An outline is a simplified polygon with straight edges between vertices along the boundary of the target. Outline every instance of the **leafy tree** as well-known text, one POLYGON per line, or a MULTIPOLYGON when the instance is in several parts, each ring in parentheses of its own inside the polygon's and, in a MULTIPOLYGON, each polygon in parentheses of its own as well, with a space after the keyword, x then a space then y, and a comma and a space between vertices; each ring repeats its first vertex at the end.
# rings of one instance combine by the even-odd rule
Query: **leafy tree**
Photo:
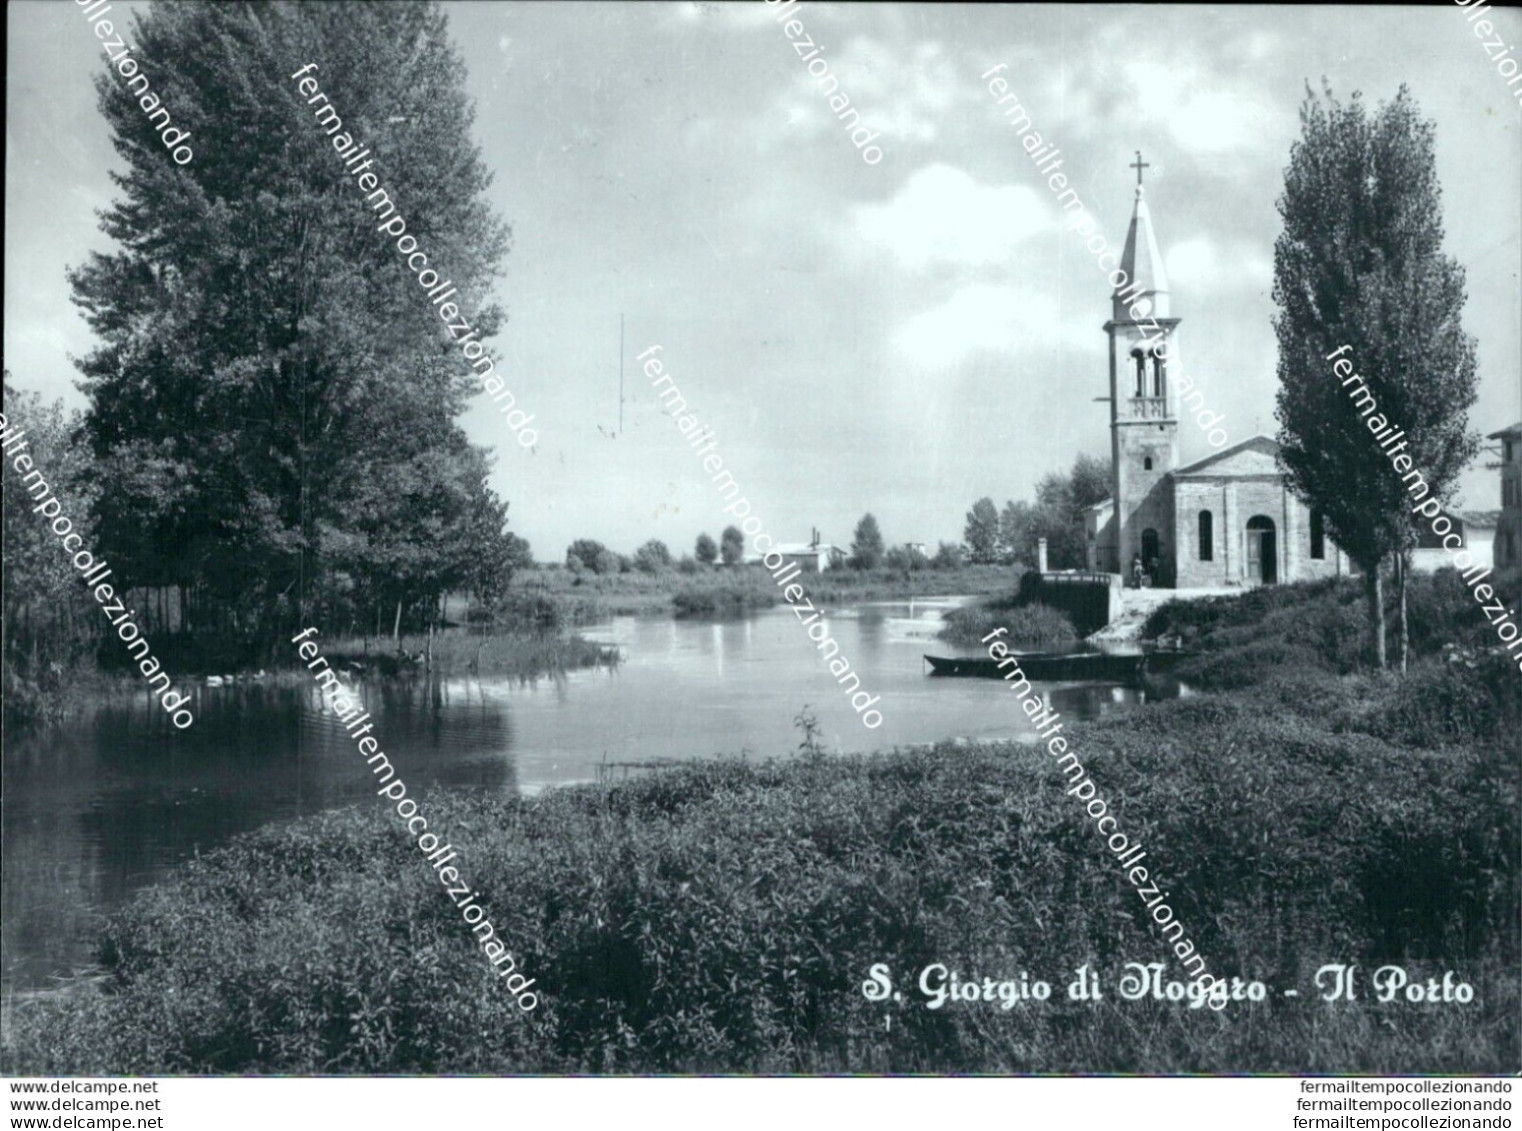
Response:
POLYGON ((1000 559, 1009 564, 1021 564, 1032 568, 1036 563, 1036 535, 1037 517, 1030 503, 1009 501, 1000 513, 998 547, 1000 559))
POLYGON ((926 569, 930 563, 925 554, 916 547, 895 545, 884 551, 883 564, 891 570, 908 572, 926 569))
POLYGON ((960 546, 944 542, 940 542, 936 553, 930 562, 932 568, 943 570, 960 568, 963 564, 964 554, 960 546))
POLYGON ((690 555, 684 554, 678 562, 676 567, 679 572, 685 575, 689 575, 696 574, 699 570, 698 562, 690 555))
POLYGON ((513 577, 520 572, 534 569, 534 563, 529 542, 505 529, 507 507, 482 483, 480 491, 472 494, 472 519, 466 535, 469 543, 461 562, 459 584, 486 607, 495 607, 505 599, 513 577))
POLYGON ((456 418, 478 383, 390 236, 377 231, 376 209, 335 154, 334 140, 290 77, 292 59, 311 64, 348 137, 373 148, 380 185, 434 264, 452 278, 473 324, 488 340, 499 328, 502 311, 485 301, 507 248, 507 230, 483 202, 490 176, 471 138, 462 64, 438 4, 162 5, 151 7, 129 35, 139 57, 149 59, 176 126, 197 139, 193 163, 176 165, 128 85, 113 73, 98 76, 99 103, 126 171, 113 176, 122 196, 103 213, 102 229, 118 246, 70 273, 74 297, 102 344, 79 363, 90 404, 83 427, 100 466, 99 533, 134 582, 202 593, 227 612, 213 628, 249 631, 304 619, 315 598, 334 591, 338 571, 373 598, 427 609, 444 578, 458 575, 461 531, 482 520, 478 484, 456 418), (428 521, 384 532, 376 507, 408 521, 436 506, 428 521))
POLYGON ((967 512, 963 538, 968 550, 968 558, 974 564, 987 564, 997 562, 999 555, 999 514, 991 498, 985 497, 976 501, 971 511, 967 512))
POLYGON ((1082 512, 1087 508, 1109 498, 1112 492, 1112 469, 1108 460, 1081 453, 1075 460, 1070 476, 1070 493, 1071 503, 1079 517, 1080 527, 1082 522, 1082 512))
POLYGON ((1068 473, 1054 472, 1044 476, 1037 486, 1033 527, 1030 538, 1030 562, 1034 564, 1036 553, 1035 538, 1046 537, 1048 544, 1048 562, 1050 569, 1081 569, 1086 563, 1085 509, 1110 495, 1110 468, 1106 462, 1081 453, 1068 473))
POLYGON ((852 554, 851 563, 855 568, 863 570, 875 569, 882 563, 884 552, 884 541, 875 517, 869 513, 864 515, 855 528, 852 544, 852 554))
POLYGON ((695 552, 696 560, 705 565, 712 565, 717 561, 719 554, 719 548, 712 538, 706 533, 700 533, 695 543, 695 552))
POLYGON ((1279 344, 1277 409, 1281 463, 1296 492, 1323 515, 1327 531, 1364 573, 1372 649, 1380 667, 1387 665, 1381 563, 1393 555, 1399 595, 1401 667, 1406 657, 1404 585, 1417 532, 1411 507, 1427 497, 1440 502, 1451 497, 1461 472, 1478 450, 1479 438, 1468 432, 1467 412, 1476 398, 1475 341, 1463 331, 1464 273, 1456 261, 1441 252, 1443 229, 1433 130, 1402 85, 1395 99, 1370 115, 1357 94, 1342 104, 1326 89, 1323 101, 1308 90, 1278 209, 1285 226, 1275 245, 1275 328, 1279 344), (1388 424, 1406 431, 1398 465, 1373 437, 1388 424), (1364 387, 1374 406, 1356 392, 1364 387))
POLYGON ((568 567, 574 569, 581 568, 600 575, 616 572, 619 568, 616 556, 610 552, 604 544, 598 541, 589 539, 577 539, 567 549, 566 562, 568 567))
POLYGON ((744 555, 744 535, 740 529, 732 525, 726 527, 721 534, 721 551, 722 559, 725 565, 734 565, 743 561, 744 555))
POLYGON ((461 588, 492 602, 502 596, 511 577, 511 546, 505 533, 507 507, 485 485, 489 464, 483 452, 456 436, 450 451, 435 447, 418 452, 406 463, 390 463, 374 470, 357 488, 358 513, 347 527, 322 531, 330 563, 353 580, 358 595, 377 612, 388 610, 391 631, 398 636, 405 613, 412 609, 417 619, 432 626, 440 621, 443 594, 461 588))
POLYGON ((4 410, 8 426, 26 433, 5 459, 3 503, 4 603, 4 694, 8 719, 19 720, 53 706, 71 667, 88 663, 107 624, 72 563, 73 554, 88 550, 96 561, 115 559, 99 544, 89 514, 101 480, 86 447, 72 440, 79 418, 67 419, 59 402, 45 408, 38 394, 13 388, 7 371, 4 384, 4 410), (43 503, 37 479, 22 483, 32 470, 39 473, 81 542, 72 554, 63 548, 49 518, 34 512, 43 503), (15 467, 16 458, 32 459, 33 467, 24 472, 15 467))
POLYGON ((640 547, 635 553, 633 559, 634 568, 642 572, 652 574, 658 573, 670 567, 672 562, 670 551, 664 543, 658 540, 652 539, 640 547))

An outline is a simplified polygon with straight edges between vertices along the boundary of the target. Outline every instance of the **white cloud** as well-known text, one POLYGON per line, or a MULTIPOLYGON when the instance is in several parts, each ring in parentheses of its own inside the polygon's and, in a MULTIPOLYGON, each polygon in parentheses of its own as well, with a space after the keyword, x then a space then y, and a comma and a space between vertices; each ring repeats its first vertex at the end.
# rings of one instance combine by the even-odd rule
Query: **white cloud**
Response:
POLYGON ((1127 64, 1124 71, 1134 90, 1132 103, 1144 120, 1166 124, 1183 150, 1206 154, 1255 149, 1261 144, 1262 124, 1267 114, 1252 97, 1234 92, 1217 78, 1207 83, 1197 69, 1174 61, 1168 63, 1137 61, 1127 64))
POLYGON ((1200 293, 1219 293, 1243 286, 1255 291, 1266 287, 1272 280, 1272 264, 1254 244, 1223 247, 1209 237, 1196 237, 1173 245, 1166 254, 1166 266, 1170 282, 1175 294, 1185 288, 1200 293))
POLYGON ((924 368, 949 369, 980 350, 1009 354, 1069 343, 1074 328, 1065 325, 1055 296, 1019 286, 979 283, 963 287, 942 304, 908 320, 893 336, 892 345, 910 360, 924 368))
POLYGON ((881 205, 858 206, 853 212, 856 237, 889 250, 908 266, 919 268, 934 263, 973 265, 1007 262, 1017 247, 1032 236, 1048 229, 1051 222, 1047 202, 1030 186, 990 186, 981 184, 963 171, 940 163, 916 171, 890 201, 881 205))
POLYGON ((1207 284, 1215 279, 1217 259, 1213 242, 1204 236, 1176 244, 1166 253, 1166 267, 1171 286, 1176 287, 1182 285, 1207 284))
POLYGON ((774 47, 781 57, 779 73, 791 75, 775 96, 758 137, 764 146, 787 145, 843 129, 838 117, 854 109, 867 129, 881 134, 877 144, 887 152, 893 143, 933 144, 941 136, 956 107, 978 94, 939 42, 921 42, 900 52, 883 40, 856 35, 846 39, 846 28, 816 12, 813 21, 805 21, 805 33, 818 49, 800 53, 796 46, 805 43, 778 33, 774 47), (849 99, 838 112, 830 107, 831 97, 849 99))

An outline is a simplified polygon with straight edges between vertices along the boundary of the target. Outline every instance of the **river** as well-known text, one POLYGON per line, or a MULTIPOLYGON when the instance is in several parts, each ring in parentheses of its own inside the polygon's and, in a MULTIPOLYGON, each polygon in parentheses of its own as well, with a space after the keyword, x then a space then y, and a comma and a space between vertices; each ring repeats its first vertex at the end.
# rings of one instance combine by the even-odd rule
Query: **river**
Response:
MULTIPOLYGON (((461 786, 530 793, 552 786, 638 772, 625 764, 724 755, 788 756, 801 740, 793 719, 806 707, 820 722, 819 741, 833 752, 853 752, 948 739, 1029 739, 1033 734, 1016 698, 998 681, 928 678, 922 653, 972 653, 934 641, 942 616, 959 598, 869 603, 829 612, 827 625, 884 718, 878 730, 866 730, 790 608, 778 608, 723 622, 628 617, 586 630, 587 637, 622 649, 619 666, 530 681, 488 677, 372 684, 358 689, 383 748, 412 793, 461 786)), ((376 805, 371 776, 346 733, 311 687, 239 683, 195 689, 194 726, 181 733, 145 695, 99 706, 65 727, 7 743, 3 752, 3 906, 0 910, 3 985, 7 993, 42 988, 89 963, 97 919, 187 858, 264 824, 363 801, 376 805)), ((1141 693, 1111 685, 1039 687, 1066 719, 1090 718, 1137 703, 1141 693)))

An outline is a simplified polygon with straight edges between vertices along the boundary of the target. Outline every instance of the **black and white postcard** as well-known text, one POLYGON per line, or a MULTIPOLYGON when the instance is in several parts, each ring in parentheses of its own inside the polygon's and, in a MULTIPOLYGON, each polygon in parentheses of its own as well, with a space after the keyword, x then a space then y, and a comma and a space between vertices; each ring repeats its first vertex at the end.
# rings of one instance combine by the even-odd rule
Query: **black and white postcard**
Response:
MULTIPOLYGON (((1465 1119, 1499 1118, 1511 1101, 1483 1079, 1522 1071, 1522 53, 1522 15, 1481 1, 1420 7, 837 3, 35 0, 8 8, 4 462, 3 1046, 10 1112, 124 1111, 131 1126, 176 1126, 152 1088, 65 1097, 48 1081, 212 1077, 1185 1075, 1468 1079, 1465 1119)), ((1346 1097, 1312 1082, 1272 1119, 1342 1119, 1346 1097)))

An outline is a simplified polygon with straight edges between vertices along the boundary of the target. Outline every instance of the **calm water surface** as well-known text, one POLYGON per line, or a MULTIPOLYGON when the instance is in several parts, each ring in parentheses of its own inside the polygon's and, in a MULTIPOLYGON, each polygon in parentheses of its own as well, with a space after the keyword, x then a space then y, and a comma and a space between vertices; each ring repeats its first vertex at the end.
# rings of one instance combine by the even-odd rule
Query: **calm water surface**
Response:
MULTIPOLYGON (((822 725, 822 741, 834 751, 859 751, 959 737, 985 739, 1033 737, 1016 697, 997 681, 927 678, 921 655, 959 651, 933 640, 944 611, 960 601, 951 598, 858 605, 828 613, 827 625, 885 719, 874 732, 863 727, 790 608, 720 623, 620 617, 585 634, 623 650, 620 666, 528 682, 486 678, 364 686, 359 690, 384 750, 413 794, 462 785, 522 793, 626 772, 619 763, 746 753, 758 758, 791 754, 801 738, 792 720, 806 704, 822 725)), ((106 706, 65 728, 5 745, 2 912, 3 983, 10 991, 36 988, 89 963, 94 921, 188 857, 262 825, 360 801, 379 808, 367 766, 313 689, 244 683, 195 691, 194 727, 179 733, 147 698, 106 706)), ((1037 685, 1067 719, 1090 718, 1137 703, 1139 693, 1112 686, 1037 685)))

